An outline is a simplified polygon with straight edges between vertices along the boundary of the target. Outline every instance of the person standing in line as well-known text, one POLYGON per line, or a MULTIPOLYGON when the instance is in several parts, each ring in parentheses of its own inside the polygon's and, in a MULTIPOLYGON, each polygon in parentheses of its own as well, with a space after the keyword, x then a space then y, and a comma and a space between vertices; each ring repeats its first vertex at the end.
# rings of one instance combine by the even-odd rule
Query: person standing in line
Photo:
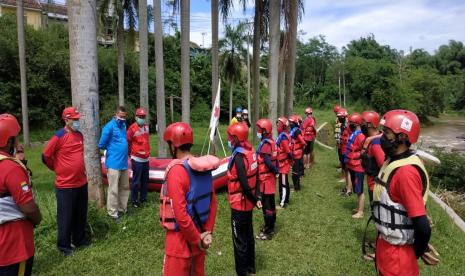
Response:
POLYGON ((316 118, 313 115, 313 111, 311 107, 305 108, 305 115, 306 117, 303 123, 302 130, 303 128, 303 136, 306 144, 304 150, 304 165, 305 169, 309 169, 313 165, 314 161, 314 143, 316 138, 317 132, 316 118))
POLYGON ((279 188, 280 202, 278 208, 284 208, 285 204, 289 203, 290 189, 288 177, 291 167, 293 161, 292 154, 290 147, 291 138, 288 131, 289 123, 286 117, 279 117, 276 123, 278 132, 278 136, 276 140, 276 145, 278 149, 278 158, 277 156, 279 171, 279 188))
POLYGON ((296 115, 291 115, 289 119, 291 131, 290 130, 291 142, 291 147, 293 159, 292 174, 292 178, 295 192, 301 189, 300 181, 303 174, 304 169, 303 162, 303 149, 305 142, 302 136, 300 127, 299 126, 299 117, 296 115))

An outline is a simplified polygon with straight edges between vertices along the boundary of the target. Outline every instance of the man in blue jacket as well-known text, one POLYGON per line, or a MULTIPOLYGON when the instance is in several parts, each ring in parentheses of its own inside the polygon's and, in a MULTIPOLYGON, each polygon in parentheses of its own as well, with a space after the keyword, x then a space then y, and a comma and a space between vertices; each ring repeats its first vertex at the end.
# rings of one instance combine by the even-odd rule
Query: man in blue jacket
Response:
POLYGON ((127 212, 127 204, 129 196, 128 158, 128 146, 126 134, 126 111, 124 107, 120 106, 116 111, 115 117, 106 124, 102 130, 100 140, 98 145, 99 149, 106 150, 105 159, 105 165, 107 172, 108 185, 107 204, 107 211, 109 215, 117 221, 119 221, 120 216, 127 212))

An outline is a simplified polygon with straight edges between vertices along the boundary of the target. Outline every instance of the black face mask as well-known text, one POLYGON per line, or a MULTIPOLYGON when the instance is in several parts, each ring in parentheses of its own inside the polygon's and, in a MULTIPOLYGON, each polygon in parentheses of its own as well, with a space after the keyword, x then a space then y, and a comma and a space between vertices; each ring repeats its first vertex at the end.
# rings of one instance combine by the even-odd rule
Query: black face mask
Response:
POLYGON ((383 134, 380 139, 380 144, 382 149, 386 156, 390 157, 394 156, 394 153, 398 146, 398 139, 396 135, 396 139, 394 141, 388 140, 388 138, 383 134))
POLYGON ((338 119, 341 124, 345 124, 346 119, 342 117, 341 117, 338 119))
POLYGON ((356 125, 352 124, 350 124, 349 127, 352 132, 356 130, 356 125))
POLYGON ((361 131, 364 135, 364 136, 368 137, 368 126, 366 125, 361 125, 361 131))

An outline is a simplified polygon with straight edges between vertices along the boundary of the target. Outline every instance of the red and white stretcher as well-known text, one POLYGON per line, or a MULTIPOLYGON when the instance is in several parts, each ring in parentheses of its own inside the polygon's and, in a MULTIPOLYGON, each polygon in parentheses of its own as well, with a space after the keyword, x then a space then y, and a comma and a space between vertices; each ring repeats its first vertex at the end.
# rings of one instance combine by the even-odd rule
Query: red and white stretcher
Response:
MULTIPOLYGON (((164 178, 166 168, 173 159, 163 158, 159 158, 149 157, 149 178, 148 191, 155 191, 159 192, 161 188, 164 178)), ((222 189, 220 188, 226 187, 228 181, 227 174, 227 169, 229 158, 229 156, 221 160, 221 165, 216 169, 212 173, 213 179, 213 183, 215 190, 222 189)), ((108 186, 108 183, 105 165, 105 157, 102 157, 101 161, 102 165, 102 172, 104 184, 108 186)), ((131 161, 132 160, 128 159, 128 171, 129 179, 131 182, 132 176, 131 161)))

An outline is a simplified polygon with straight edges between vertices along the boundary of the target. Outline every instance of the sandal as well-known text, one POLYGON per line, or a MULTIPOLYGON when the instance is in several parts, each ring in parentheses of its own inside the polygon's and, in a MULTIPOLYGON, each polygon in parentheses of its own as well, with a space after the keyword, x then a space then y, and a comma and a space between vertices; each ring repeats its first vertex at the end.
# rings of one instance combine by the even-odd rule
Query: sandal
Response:
POLYGON ((367 261, 374 261, 375 259, 375 253, 373 253, 369 254, 363 255, 363 259, 367 261))

